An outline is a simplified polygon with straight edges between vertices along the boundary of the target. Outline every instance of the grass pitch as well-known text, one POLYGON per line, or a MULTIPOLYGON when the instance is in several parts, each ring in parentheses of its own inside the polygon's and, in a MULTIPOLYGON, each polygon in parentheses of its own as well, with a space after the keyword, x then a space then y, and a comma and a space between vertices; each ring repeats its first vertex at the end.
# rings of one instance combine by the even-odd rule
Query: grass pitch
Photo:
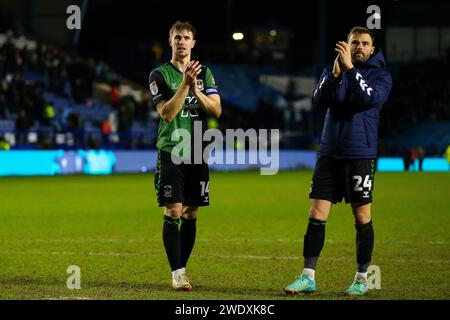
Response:
MULTIPOLYGON (((326 229, 326 243, 319 261, 316 276, 319 293, 311 296, 287 296, 281 291, 302 268, 303 261, 301 256, 308 211, 308 191, 312 173, 307 171, 291 171, 272 176, 260 176, 257 172, 211 173, 211 207, 199 209, 197 242, 188 265, 188 273, 194 286, 193 292, 176 292, 172 290, 170 271, 162 242, 162 211, 156 204, 152 175, 25 177, 0 178, 0 299, 270 299, 348 299, 341 294, 351 282, 355 271, 355 233, 350 207, 342 204, 333 207, 326 229), (75 264, 81 268, 81 290, 70 290, 66 288, 67 267, 75 264)), ((445 173, 376 173, 373 212, 375 243, 372 263, 381 268, 381 290, 371 290, 367 299, 450 299, 450 210, 448 204, 450 192, 450 175, 445 173)))

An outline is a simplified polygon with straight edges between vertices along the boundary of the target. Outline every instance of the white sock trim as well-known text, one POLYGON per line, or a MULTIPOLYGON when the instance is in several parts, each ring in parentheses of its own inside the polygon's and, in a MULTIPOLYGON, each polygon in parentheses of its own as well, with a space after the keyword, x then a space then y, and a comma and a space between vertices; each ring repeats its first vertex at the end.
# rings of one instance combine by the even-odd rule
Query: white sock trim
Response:
POLYGON ((175 278, 184 273, 184 268, 182 268, 172 271, 172 278, 175 278))
POLYGON ((315 276, 315 270, 313 269, 308 268, 304 268, 302 274, 303 274, 307 275, 310 280, 314 280, 315 276))
POLYGON ((367 272, 363 273, 359 272, 356 272, 355 276, 355 280, 361 280, 365 282, 369 281, 368 280, 367 276, 368 274, 367 272))

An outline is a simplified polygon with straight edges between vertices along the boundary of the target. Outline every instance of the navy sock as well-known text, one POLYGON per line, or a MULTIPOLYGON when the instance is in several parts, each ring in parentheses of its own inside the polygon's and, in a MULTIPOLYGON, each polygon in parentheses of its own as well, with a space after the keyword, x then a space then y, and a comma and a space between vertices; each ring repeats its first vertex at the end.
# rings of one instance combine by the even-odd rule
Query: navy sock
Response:
POLYGON ((307 231, 304 237, 304 246, 303 250, 304 262, 304 268, 315 269, 318 258, 322 249, 324 245, 325 237, 325 227, 326 221, 322 221, 310 218, 308 224, 307 231))
POLYGON ((356 231, 356 239, 357 261, 357 271, 363 273, 367 272, 367 270, 370 264, 374 243, 374 232, 372 224, 372 220, 369 223, 361 225, 355 225, 356 231))

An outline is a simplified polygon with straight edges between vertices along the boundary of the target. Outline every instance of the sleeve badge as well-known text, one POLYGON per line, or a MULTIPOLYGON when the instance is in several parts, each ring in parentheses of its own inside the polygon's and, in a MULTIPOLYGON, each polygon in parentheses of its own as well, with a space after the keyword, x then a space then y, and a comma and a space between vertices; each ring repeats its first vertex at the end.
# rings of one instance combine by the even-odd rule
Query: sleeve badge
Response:
POLYGON ((158 87, 156 81, 152 81, 150 84, 150 90, 153 96, 157 95, 159 90, 158 91, 158 87))

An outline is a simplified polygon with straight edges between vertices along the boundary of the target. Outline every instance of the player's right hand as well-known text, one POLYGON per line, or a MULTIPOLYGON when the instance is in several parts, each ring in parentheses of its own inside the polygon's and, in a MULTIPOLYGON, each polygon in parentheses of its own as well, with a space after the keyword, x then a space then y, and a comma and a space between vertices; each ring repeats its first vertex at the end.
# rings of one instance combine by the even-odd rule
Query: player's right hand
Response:
POLYGON ((197 61, 194 60, 189 62, 184 73, 184 80, 183 80, 185 85, 190 87, 191 85, 195 84, 197 77, 201 72, 202 68, 202 65, 197 61))

